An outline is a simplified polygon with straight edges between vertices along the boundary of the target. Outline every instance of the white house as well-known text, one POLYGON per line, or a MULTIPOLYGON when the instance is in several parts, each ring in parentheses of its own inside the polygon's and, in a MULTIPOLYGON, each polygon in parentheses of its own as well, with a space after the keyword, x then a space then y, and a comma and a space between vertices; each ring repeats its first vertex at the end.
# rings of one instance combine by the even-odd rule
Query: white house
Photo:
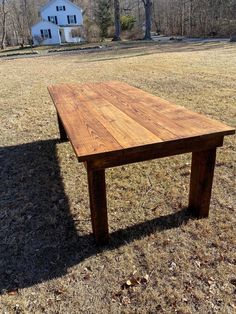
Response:
POLYGON ((32 38, 35 45, 40 45, 38 44, 46 45, 68 43, 75 43, 79 42, 83 40, 81 36, 81 29, 83 25, 82 9, 73 3, 68 0, 50 0, 46 5, 42 7, 40 11, 41 21, 40 21, 31 27, 32 38))

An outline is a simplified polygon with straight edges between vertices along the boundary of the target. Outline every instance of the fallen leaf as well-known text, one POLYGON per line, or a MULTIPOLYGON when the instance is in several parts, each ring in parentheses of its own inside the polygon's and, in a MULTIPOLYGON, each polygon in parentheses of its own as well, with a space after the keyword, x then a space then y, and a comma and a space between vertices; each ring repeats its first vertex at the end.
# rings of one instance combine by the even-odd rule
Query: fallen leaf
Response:
POLYGON ((56 295, 60 295, 64 293, 65 291, 62 289, 58 289, 54 291, 55 296, 56 295))
POLYGON ((228 304, 233 308, 236 309, 236 306, 232 303, 228 304))
POLYGON ((137 272, 137 270, 134 270, 132 274, 134 276, 137 272))
POLYGON ((236 286, 236 278, 232 278, 231 280, 230 278, 230 283, 235 286, 236 286))
POLYGON ((91 277, 90 273, 89 273, 85 274, 86 275, 82 278, 85 280, 89 280, 91 277))
POLYGON ((200 268, 201 266, 201 262, 199 261, 195 261, 196 265, 200 268))
POLYGON ((169 269, 170 270, 174 270, 176 267, 177 266, 175 262, 171 262, 169 269))
POLYGON ((127 286, 131 286, 132 284, 130 280, 127 280, 126 283, 127 286))
POLYGON ((92 270, 91 266, 87 266, 87 270, 91 272, 92 272, 92 270))
POLYGON ((17 290, 12 290, 7 292, 7 294, 11 296, 15 296, 18 295, 18 290, 16 289, 17 290))
POLYGON ((119 297, 122 296, 122 291, 119 291, 114 294, 115 297, 119 297))
POLYGON ((126 295, 125 297, 123 297, 121 302, 123 303, 121 304, 127 305, 131 303, 131 301, 126 295))
POLYGON ((149 281, 149 276, 147 273, 145 276, 141 278, 141 283, 143 284, 147 284, 149 281))
POLYGON ((131 278, 130 279, 126 281, 126 284, 128 287, 133 286, 140 284, 140 282, 139 278, 133 278, 135 277, 131 278))
POLYGON ((169 245, 170 241, 171 243, 170 239, 165 239, 163 242, 163 246, 165 246, 169 245))

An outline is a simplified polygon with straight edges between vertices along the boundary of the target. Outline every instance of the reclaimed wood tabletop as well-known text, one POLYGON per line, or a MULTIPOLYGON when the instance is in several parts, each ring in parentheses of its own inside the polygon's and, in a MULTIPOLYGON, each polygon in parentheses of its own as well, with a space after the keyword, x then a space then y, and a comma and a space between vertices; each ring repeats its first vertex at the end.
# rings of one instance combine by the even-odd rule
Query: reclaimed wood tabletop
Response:
POLYGON ((104 82, 106 83, 88 84, 66 84, 50 86, 49 91, 62 121, 68 136, 80 161, 85 161, 104 156, 116 155, 118 151, 140 147, 147 145, 152 145, 155 150, 163 147, 163 142, 169 142, 170 149, 175 141, 188 141, 197 137, 211 138, 209 137, 220 135, 234 134, 234 129, 216 121, 173 104, 158 97, 124 83, 118 82, 104 82))
POLYGON ((84 162, 87 170, 88 178, 92 226, 97 243, 106 243, 108 239, 108 225, 106 200, 105 169, 111 167, 158 158, 192 152, 192 158, 189 200, 189 208, 198 217, 208 217, 217 148, 223 145, 224 136, 236 133, 234 129, 220 122, 171 103, 125 83, 110 81, 112 82, 77 84, 64 84, 49 86, 48 89, 57 110, 60 135, 62 140, 69 139, 80 162, 84 162))

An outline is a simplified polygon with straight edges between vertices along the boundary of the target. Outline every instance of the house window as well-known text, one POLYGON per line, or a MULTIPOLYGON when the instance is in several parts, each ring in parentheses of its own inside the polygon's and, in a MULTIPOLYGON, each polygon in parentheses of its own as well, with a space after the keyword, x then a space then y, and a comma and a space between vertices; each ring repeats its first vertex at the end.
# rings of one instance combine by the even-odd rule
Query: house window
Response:
POLYGON ((56 6, 56 10, 59 11, 65 11, 66 10, 65 6, 56 6))
POLYGON ((48 16, 48 21, 54 23, 54 24, 58 24, 57 16, 48 16))
POLYGON ((76 24, 77 23, 76 19, 76 15, 69 15, 67 16, 68 24, 76 24))
POLYGON ((52 38, 51 34, 51 30, 49 29, 42 29, 40 30, 41 36, 43 39, 47 39, 52 38))

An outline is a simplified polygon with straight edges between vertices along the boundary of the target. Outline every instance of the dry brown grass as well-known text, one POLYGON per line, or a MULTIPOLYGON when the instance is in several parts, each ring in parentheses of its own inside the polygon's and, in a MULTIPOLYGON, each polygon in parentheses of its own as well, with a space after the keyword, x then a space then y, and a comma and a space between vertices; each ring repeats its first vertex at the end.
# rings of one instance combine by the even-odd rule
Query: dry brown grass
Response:
POLYGON ((109 220, 111 235, 111 244, 103 249, 96 248, 91 233, 86 174, 84 167, 78 163, 69 143, 61 144, 57 142, 58 134, 55 111, 46 88, 50 84, 64 82, 78 82, 112 80, 121 80, 229 124, 235 125, 236 89, 236 46, 232 44, 210 44, 206 45, 167 45, 151 50, 141 48, 127 51, 115 51, 102 53, 4 61, 0 61, 1 176, 0 247, 0 312, 5 313, 210 313, 235 313, 236 274, 235 207, 235 152, 234 137, 228 137, 223 148, 218 149, 217 161, 210 215, 209 219, 195 220, 188 216, 186 209, 187 203, 191 155, 184 155, 110 169, 107 173, 109 220), (142 283, 129 287, 123 284, 133 276, 143 278, 142 283))

